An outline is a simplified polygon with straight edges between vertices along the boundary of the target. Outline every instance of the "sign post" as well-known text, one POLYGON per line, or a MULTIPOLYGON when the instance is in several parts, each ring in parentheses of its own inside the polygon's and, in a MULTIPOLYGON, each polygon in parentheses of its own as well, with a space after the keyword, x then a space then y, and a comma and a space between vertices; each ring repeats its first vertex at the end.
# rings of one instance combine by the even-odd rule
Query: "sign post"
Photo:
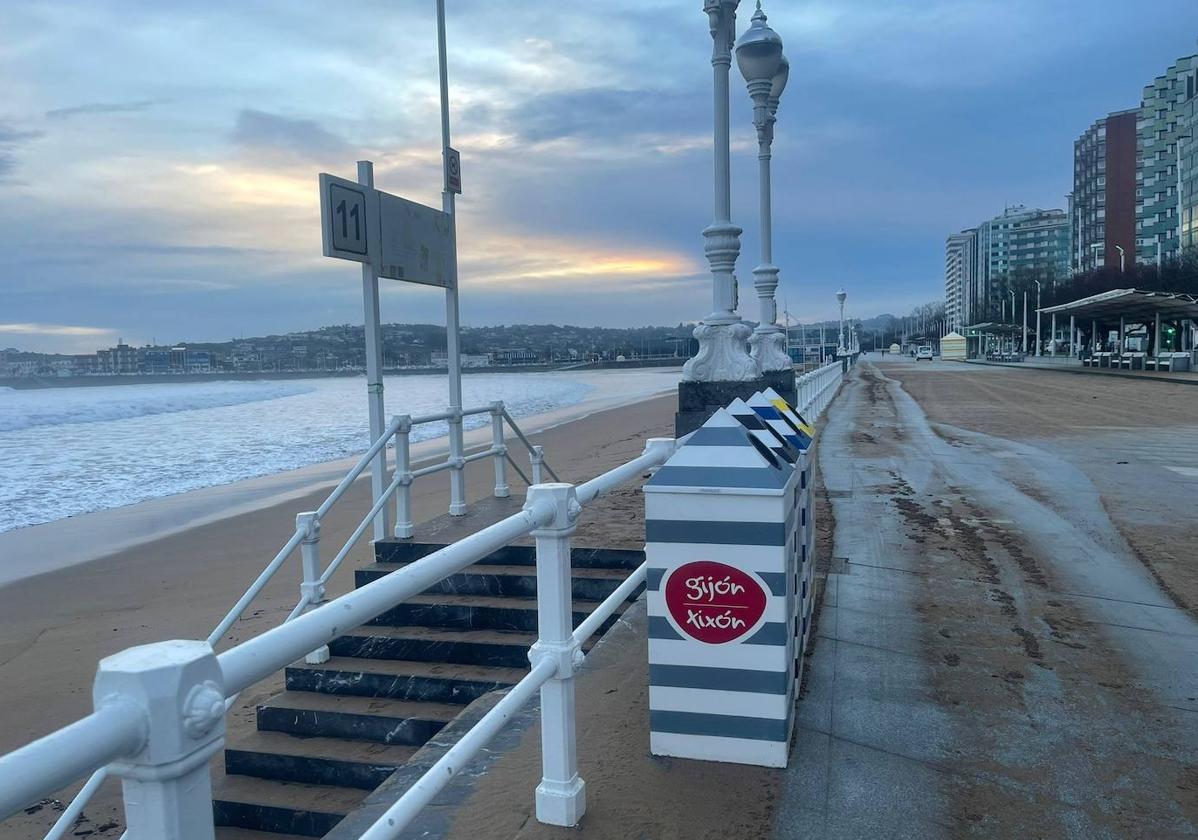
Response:
MULTIPOLYGON (((385 425, 382 340, 378 280, 374 261, 362 263, 361 269, 364 311, 364 322, 369 426, 371 443, 382 435, 385 425)), ((371 462, 371 479, 372 503, 377 503, 383 495, 387 483, 386 472, 386 449, 384 446, 371 462)), ((382 505, 373 522, 373 539, 377 541, 390 537, 388 505, 382 505)), ((369 161, 358 161, 357 166, 358 183, 373 193, 373 164, 369 161)), ((366 209, 370 202, 362 200, 361 205, 354 203, 350 212, 356 211, 361 206, 363 216, 361 232, 368 245, 371 233, 367 226, 366 209)), ((339 221, 342 234, 358 233, 356 227, 352 232, 340 202, 334 209, 334 216, 340 207, 343 212, 340 219, 333 219, 334 234, 339 221)))

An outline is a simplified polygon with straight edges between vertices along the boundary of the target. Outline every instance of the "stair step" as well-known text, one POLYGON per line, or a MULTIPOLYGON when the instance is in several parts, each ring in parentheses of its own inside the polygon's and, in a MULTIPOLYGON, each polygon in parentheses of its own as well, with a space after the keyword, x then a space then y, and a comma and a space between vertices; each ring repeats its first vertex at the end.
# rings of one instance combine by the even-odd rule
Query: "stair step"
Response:
POLYGON ((503 632, 492 630, 460 630, 432 627, 366 625, 347 632, 329 644, 330 652, 335 657, 384 659, 521 668, 528 667, 528 650, 537 639, 536 633, 526 632, 503 632))
POLYGON ((214 818, 217 825, 275 833, 286 833, 308 837, 322 837, 364 800, 367 792, 359 789, 268 780, 249 776, 229 775, 216 771, 213 775, 214 818))
MULTIPOLYGON (((575 547, 571 551, 571 565, 573 569, 597 568, 633 570, 645 561, 643 550, 575 547)), ((414 561, 446 546, 442 543, 414 542, 410 540, 386 539, 374 542, 376 562, 404 563, 414 561)), ((535 548, 530 545, 508 545, 494 552, 479 562, 490 565, 508 565, 535 566, 535 548)))
POLYGON ((301 736, 351 739, 391 744, 421 745, 432 737, 462 710, 456 705, 395 700, 387 698, 324 694, 300 691, 285 691, 257 708, 257 728, 262 731, 282 732, 301 736))
POLYGON ((384 659, 370 659, 337 656, 320 665, 297 662, 285 670, 286 686, 289 690, 341 695, 350 695, 455 704, 466 704, 491 691, 512 686, 527 674, 527 668, 521 668, 384 659))
MULTIPOLYGON (((536 592, 536 569, 532 566, 475 564, 458 573, 445 578, 427 590, 424 594, 454 594, 505 597, 535 598, 536 592)), ((572 571, 572 595, 574 599, 600 601, 611 595, 627 576, 628 569, 577 569, 572 571)), ((360 587, 405 567, 408 563, 377 562, 355 571, 355 585, 360 587)))
MULTIPOLYGON (((410 626, 432 626, 463 630, 489 629, 494 630, 536 632, 538 622, 536 598, 495 597, 467 595, 418 595, 410 598, 372 620, 371 625, 410 626)), ((598 603, 576 601, 573 605, 573 625, 578 626, 598 603)))
POLYGON ((279 732, 260 731, 251 733, 225 748, 225 769, 228 774, 251 776, 274 780, 358 788, 372 791, 416 752, 417 746, 395 745, 321 737, 302 737, 279 732))
POLYGON ((301 835, 267 832, 235 827, 218 826, 215 831, 215 840, 300 840, 301 835))

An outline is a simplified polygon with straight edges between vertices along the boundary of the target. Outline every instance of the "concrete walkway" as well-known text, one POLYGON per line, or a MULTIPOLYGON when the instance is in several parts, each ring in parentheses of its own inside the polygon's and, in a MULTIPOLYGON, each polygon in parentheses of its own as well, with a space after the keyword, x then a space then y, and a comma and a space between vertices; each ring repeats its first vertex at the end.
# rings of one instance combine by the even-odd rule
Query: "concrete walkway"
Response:
POLYGON ((832 407, 819 446, 820 463, 836 521, 833 557, 795 750, 776 817, 777 838, 935 838, 939 837, 1162 838, 1198 836, 1198 622, 1167 599, 1111 523, 1095 488, 1080 470, 1048 449, 929 423, 921 407, 876 366, 862 364, 832 407))

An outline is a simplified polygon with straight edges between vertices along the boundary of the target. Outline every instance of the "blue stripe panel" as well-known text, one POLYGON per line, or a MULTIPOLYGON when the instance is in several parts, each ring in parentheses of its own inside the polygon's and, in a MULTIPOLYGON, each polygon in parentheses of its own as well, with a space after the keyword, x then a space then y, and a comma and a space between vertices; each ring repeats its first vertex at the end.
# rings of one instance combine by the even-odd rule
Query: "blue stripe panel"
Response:
POLYGON ((787 629, 785 623, 779 622, 767 622, 755 633, 744 641, 743 644, 780 646, 786 644, 787 636, 787 629))
POLYGON ((756 693, 783 695, 788 691, 786 671, 771 671, 657 664, 650 664, 649 672, 650 684, 655 686, 740 691, 756 693))
POLYGON ((696 430, 687 441, 685 445, 690 446, 751 446, 747 438, 747 433, 743 428, 731 427, 712 427, 704 426, 696 430))
POLYGON ((665 571, 663 568, 648 568, 646 572, 646 583, 648 591, 658 591, 665 571))
POLYGON ((700 713, 658 710, 650 709, 650 731, 693 735, 716 736, 767 741, 786 741, 790 732, 787 719, 771 719, 700 713))
MULTIPOLYGON (((756 572, 774 596, 785 596, 785 573, 756 572)), ((646 573, 646 581, 647 589, 654 592, 659 591, 665 570, 660 568, 649 568, 646 573)))
POLYGON ((683 640, 683 638, 674 628, 666 618, 659 616, 650 616, 648 620, 647 638, 673 640, 683 640))
POLYGON ((781 489, 785 487, 789 478, 788 471, 763 466, 743 468, 727 467, 697 467, 671 466, 667 463, 649 480, 648 485, 664 486, 703 487, 737 489, 744 488, 781 489))
POLYGON ((768 420, 785 420, 784 416, 774 405, 752 405, 753 410, 761 417, 768 420))
POLYGON ((783 523, 727 522, 650 519, 646 521, 646 543, 694 543, 703 544, 785 546, 787 530, 783 523))

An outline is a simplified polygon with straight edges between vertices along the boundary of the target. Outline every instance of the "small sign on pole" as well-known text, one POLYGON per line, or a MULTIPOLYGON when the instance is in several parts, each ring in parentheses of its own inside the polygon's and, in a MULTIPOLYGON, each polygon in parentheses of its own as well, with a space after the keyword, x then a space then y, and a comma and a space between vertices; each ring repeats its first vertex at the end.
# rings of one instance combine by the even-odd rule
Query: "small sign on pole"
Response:
POLYGON ((374 189, 322 172, 319 176, 322 225, 323 252, 325 256, 367 263, 374 263, 377 247, 377 215, 373 208, 377 201, 374 189))
POLYGON ((460 153, 454 148, 448 146, 444 148, 444 157, 446 189, 450 192, 457 194, 462 194, 461 169, 461 162, 460 153))
POLYGON ((379 277, 446 288, 454 283, 452 267, 452 217, 445 212, 322 172, 320 180, 323 252, 325 256, 371 264, 379 277))

